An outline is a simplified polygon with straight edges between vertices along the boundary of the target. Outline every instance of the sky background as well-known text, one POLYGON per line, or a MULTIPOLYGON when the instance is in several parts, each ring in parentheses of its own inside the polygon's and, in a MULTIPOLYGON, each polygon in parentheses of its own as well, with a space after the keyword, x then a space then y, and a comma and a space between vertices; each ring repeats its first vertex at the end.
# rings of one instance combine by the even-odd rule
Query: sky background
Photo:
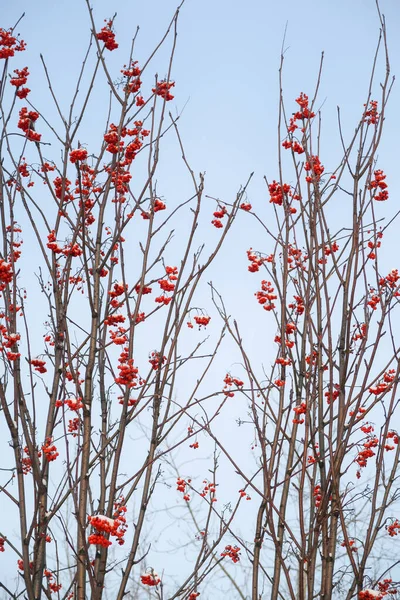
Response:
MULTIPOLYGON (((360 117, 367 94, 372 62, 379 34, 379 23, 374 0, 310 0, 306 4, 291 0, 276 2, 257 0, 185 0, 178 23, 178 40, 172 76, 176 83, 174 100, 168 107, 174 115, 183 111, 179 127, 190 164, 194 172, 206 172, 206 194, 232 202, 239 187, 255 172, 247 198, 261 215, 268 219, 268 196, 263 177, 277 179, 277 115, 279 100, 278 72, 282 42, 285 30, 284 95, 289 113, 295 110, 294 100, 302 90, 312 96, 323 51, 324 63, 318 104, 323 110, 321 160, 327 171, 333 171, 342 156, 337 126, 337 106, 340 106, 344 132, 349 139, 360 117)), ((67 111, 89 39, 90 25, 85 0, 71 0, 67 2, 15 0, 3 5, 0 26, 8 29, 25 12, 18 29, 28 45, 28 52, 15 61, 15 67, 29 66, 31 77, 28 84, 32 91, 30 99, 41 112, 55 117, 39 58, 42 52, 62 108, 67 111)), ((217 280, 230 312, 235 315, 253 351, 265 353, 265 332, 273 339, 274 331, 253 296, 261 278, 247 272, 246 250, 251 247, 267 253, 272 250, 262 231, 244 214, 235 225, 225 248, 211 270, 209 278, 217 280)), ((145 0, 141 2, 97 0, 93 3, 97 31, 103 26, 103 21, 116 13, 115 28, 119 49, 105 56, 115 79, 129 54, 130 40, 140 24, 134 57, 141 64, 161 37, 176 8, 176 0, 145 0)), ((379 167, 384 169, 390 189, 390 202, 376 209, 394 215, 398 201, 398 112, 400 93, 396 82, 386 115, 388 121, 379 153, 379 167)), ((180 160, 176 142, 171 135, 163 145, 159 174, 162 195, 169 201, 186 198, 191 193, 185 173, 177 164, 180 160)), ((400 3, 396 0, 382 0, 381 8, 387 19, 389 49, 393 75, 400 72, 400 3)), ((97 141, 96 134, 103 129, 107 104, 93 101, 80 141, 89 147, 97 141)), ((382 264, 385 271, 400 265, 395 260, 399 253, 397 227, 385 239, 382 264)), ((162 78, 167 74, 170 44, 166 44, 147 73, 162 78)), ((341 228, 345 197, 337 194, 337 212, 332 225, 341 228)), ((379 99, 379 83, 384 77, 384 63, 379 60, 373 98, 379 99)), ((210 225, 204 228, 205 241, 215 241, 220 233, 210 225)), ((200 295, 201 304, 213 313, 206 285, 200 295)), ((223 368, 228 369, 235 358, 228 351, 223 368)), ((216 203, 210 200, 209 222, 216 203)), ((33 262, 31 280, 35 282, 33 262)))
MULTIPOLYGON (((278 98, 278 68, 283 35, 287 23, 284 91, 286 100, 296 97, 301 90, 312 93, 321 53, 325 52, 324 68, 319 99, 323 102, 326 133, 323 149, 325 154, 337 140, 335 124, 337 104, 342 108, 344 123, 353 123, 364 100, 379 28, 374 0, 309 1, 306 9, 292 0, 277 2, 254 0, 245 3, 235 0, 187 0, 181 10, 177 51, 173 71, 176 82, 175 100, 171 109, 180 111, 186 105, 184 116, 180 124, 189 156, 195 170, 205 170, 210 185, 217 194, 231 193, 254 170, 259 178, 266 173, 269 177, 275 168, 276 130, 275 126, 278 98)), ((89 20, 84 0, 75 0, 65 3, 42 0, 34 4, 19 0, 2 8, 3 25, 10 26, 25 11, 25 16, 18 29, 28 42, 32 77, 42 77, 38 53, 43 53, 57 91, 64 97, 67 105, 88 42, 89 20)), ((138 2, 96 0, 94 13, 97 24, 116 13, 115 29, 120 48, 107 56, 111 65, 120 66, 126 58, 130 40, 139 24, 140 31, 137 43, 137 58, 146 57, 162 34, 176 6, 175 0, 149 0, 138 2)), ((381 7, 387 17, 389 43, 394 74, 400 60, 398 32, 400 4, 394 0, 382 0, 381 7)), ((47 98, 47 88, 34 89, 33 101, 39 104, 47 98)), ((399 96, 395 87, 387 118, 396 113, 399 96)), ((160 58, 155 66, 162 77, 163 62, 160 58)))
MULTIPOLYGON (((183 112, 179 125, 188 158, 194 172, 206 172, 206 194, 229 201, 253 170, 255 174, 249 193, 249 201, 261 211, 266 207, 266 189, 262 177, 277 178, 277 140, 276 119, 279 99, 278 72, 282 42, 286 26, 285 59, 283 76, 284 94, 289 114, 295 110, 293 101, 302 90, 311 96, 314 89, 322 51, 325 55, 318 106, 323 106, 321 157, 327 171, 333 170, 342 155, 337 125, 337 106, 341 109, 343 128, 349 138, 358 120, 367 94, 370 72, 379 32, 379 23, 374 0, 309 1, 306 8, 291 0, 280 2, 252 0, 246 3, 235 0, 185 0, 178 26, 178 41, 172 76, 176 83, 174 100, 168 107, 174 115, 183 112)), ((85 0, 74 0, 64 3, 43 0, 33 5, 29 2, 17 0, 2 10, 3 25, 8 28, 25 11, 25 16, 18 29, 28 43, 31 94, 30 100, 44 113, 55 116, 39 57, 43 53, 57 96, 66 110, 70 102, 79 70, 88 45, 90 25, 85 0)), ((123 63, 127 60, 132 36, 140 24, 135 54, 140 63, 147 57, 163 34, 176 6, 175 0, 149 0, 138 2, 97 0, 94 5, 94 18, 99 29, 104 20, 116 13, 115 27, 119 50, 106 54, 110 70, 116 78, 123 63)), ((396 150, 398 139, 396 126, 400 94, 395 84, 387 112, 388 125, 379 154, 379 164, 386 171, 394 200, 398 158, 396 150)), ((164 186, 162 191, 168 200, 181 186, 176 177, 175 164, 180 161, 176 143, 172 138, 166 140, 159 176, 164 186)), ((382 0, 381 7, 387 19, 392 72, 396 75, 400 61, 400 41, 396 35, 399 26, 400 4, 394 0, 382 0)), ((93 103, 86 122, 87 139, 79 139, 89 146, 94 132, 103 121, 107 106, 105 102, 93 103)), ((229 252, 238 250, 238 239, 247 247, 257 247, 258 233, 242 219, 235 232, 235 242, 229 252)), ((166 44, 150 67, 147 75, 158 73, 159 78, 166 76, 170 45, 166 44)), ((385 72, 382 60, 378 65, 374 96, 379 97, 379 84, 385 72)), ((247 261, 242 248, 239 260, 247 261)), ((344 200, 338 196, 338 205, 344 200)))

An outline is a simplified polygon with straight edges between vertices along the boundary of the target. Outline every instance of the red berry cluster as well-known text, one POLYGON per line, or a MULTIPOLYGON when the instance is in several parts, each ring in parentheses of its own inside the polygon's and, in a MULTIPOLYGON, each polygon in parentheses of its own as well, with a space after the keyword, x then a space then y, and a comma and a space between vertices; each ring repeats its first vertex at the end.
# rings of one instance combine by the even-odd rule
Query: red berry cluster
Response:
POLYGON ((304 422, 304 418, 299 418, 300 415, 305 414, 306 414, 307 410, 307 407, 305 402, 301 402, 301 404, 295 407, 293 410, 296 416, 293 420, 294 425, 295 424, 303 424, 304 422))
POLYGON ((354 539, 349 539, 347 543, 345 542, 347 541, 343 541, 341 545, 343 547, 349 548, 352 552, 357 552, 358 550, 359 549, 355 546, 356 542, 354 539))
POLYGON ((358 600, 381 600, 383 599, 383 595, 379 592, 376 590, 367 589, 359 592, 358 596, 358 600))
POLYGON ((199 325, 199 330, 202 326, 206 327, 209 323, 212 317, 203 315, 201 316, 196 316, 195 315, 194 320, 197 325, 199 325))
POLYGON ((57 447, 52 443, 52 438, 48 437, 42 447, 42 449, 44 456, 48 462, 52 462, 52 461, 56 460, 59 455, 57 451, 57 447))
POLYGON ((188 479, 187 482, 183 479, 178 477, 177 482, 177 491, 183 493, 183 498, 186 502, 190 500, 190 496, 186 491, 186 489, 187 485, 191 483, 191 479, 188 479))
POLYGON ((391 536, 392 537, 397 536, 400 530, 400 523, 396 518, 391 524, 386 526, 386 529, 390 537, 391 536))
POLYGON ((129 358, 129 349, 125 347, 121 353, 117 367, 119 371, 119 376, 115 378, 115 382, 120 385, 124 385, 132 388, 137 385, 138 372, 138 368, 134 366, 134 362, 133 358, 129 358))
POLYGON ((150 573, 148 573, 141 575, 141 582, 143 585, 152 586, 157 586, 161 581, 161 579, 156 572, 152 569, 150 573))
POLYGON ((170 92, 169 90, 173 87, 175 86, 175 82, 171 82, 165 80, 157 82, 156 87, 152 89, 152 92, 164 99, 165 101, 169 101, 173 99, 174 97, 170 92))
POLYGON ((308 183, 317 182, 319 181, 324 171, 324 166, 322 165, 318 156, 311 156, 309 160, 305 164, 304 168, 306 172, 310 173, 310 175, 306 176, 306 180, 308 183))
POLYGON ((201 491, 200 496, 204 498, 206 497, 209 492, 211 499, 210 501, 214 503, 217 502, 217 498, 215 497, 216 491, 216 484, 208 481, 209 480, 203 480, 204 487, 202 493, 201 491))
MULTIPOLYGON (((375 435, 368 437, 367 441, 362 444, 363 449, 359 452, 357 457, 355 460, 359 466, 359 467, 363 468, 367 466, 367 462, 368 458, 372 458, 376 454, 372 449, 378 447, 379 443, 378 439, 375 435)), ((357 471, 356 475, 359 479, 361 475, 360 471, 357 471)))
POLYGON ((270 185, 269 183, 268 187, 270 196, 270 203, 276 204, 282 206, 284 198, 288 199, 287 198, 292 195, 290 185, 285 183, 282 185, 274 180, 270 185))
MULTIPOLYGON (((138 61, 132 61, 130 66, 127 69, 126 64, 120 72, 127 78, 127 82, 124 88, 124 92, 128 94, 137 93, 142 85, 142 81, 140 80, 141 68, 137 67, 138 61)), ((136 106, 141 106, 145 103, 142 97, 137 96, 136 101, 136 106)))
POLYGON ((221 554, 222 557, 229 557, 235 563, 239 562, 240 560, 240 547, 236 546, 227 545, 224 550, 221 554))
POLYGON ((232 390, 232 385, 234 385, 239 388, 243 387, 244 383, 243 381, 237 378, 232 377, 228 374, 227 374, 224 379, 224 384, 223 393, 228 397, 232 397, 234 396, 234 392, 232 390))
POLYGON ((23 69, 14 69, 15 76, 10 79, 10 84, 17 88, 16 92, 16 96, 21 99, 25 99, 31 90, 28 88, 21 87, 27 83, 27 79, 29 75, 28 67, 24 67, 23 69))
POLYGON ((167 360, 166 356, 161 356, 161 354, 157 351, 153 351, 150 356, 149 361, 153 369, 157 371, 165 362, 167 360))
POLYGON ((304 304, 304 300, 301 298, 303 297, 297 296, 295 294, 294 298, 295 302, 288 305, 288 308, 293 309, 297 315, 302 315, 304 312, 305 308, 304 304))
POLYGON ((76 412, 81 409, 83 408, 83 404, 82 399, 81 397, 69 397, 65 402, 69 409, 76 412))
POLYGON ((16 37, 12 35, 12 31, 0 28, 0 59, 7 59, 13 57, 16 51, 24 51, 26 47, 26 43, 22 40, 18 41, 16 37))
POLYGON ((96 34, 97 39, 104 42, 105 48, 111 51, 118 48, 118 44, 115 40, 115 34, 112 30, 112 20, 105 20, 106 26, 102 28, 100 32, 96 34))
POLYGON ((266 259, 260 256, 259 253, 255 253, 251 247, 247 252, 247 257, 251 264, 248 267, 249 272, 255 272, 259 271, 260 267, 266 262, 266 259))
POLYGON ((71 163, 75 163, 78 161, 85 161, 87 158, 88 154, 87 150, 83 148, 79 148, 71 151, 69 157, 71 163))
POLYGON ((46 362, 44 360, 38 359, 32 359, 30 362, 34 369, 40 373, 44 373, 47 372, 46 366, 46 362))
MULTIPOLYGON (((118 162, 114 170, 106 171, 111 173, 113 183, 117 182, 125 184, 129 183, 132 175, 127 171, 123 171, 124 167, 129 166, 135 158, 137 153, 141 148, 143 144, 143 139, 148 136, 150 131, 143 129, 143 121, 135 121, 133 130, 125 127, 121 129, 111 122, 108 132, 104 136, 104 141, 107 143, 106 150, 112 154, 117 154, 124 151, 125 143, 121 138, 130 137, 135 138, 127 144, 125 151, 125 160, 118 162)), ((128 188, 124 184, 122 191, 128 191, 128 188)))
POLYGON ((247 493, 245 490, 241 489, 242 490, 239 490, 240 497, 245 498, 247 499, 245 500, 251 500, 251 498, 247 493))
POLYGON ((387 183, 385 182, 386 176, 382 170, 376 170, 374 173, 374 179, 369 183, 368 189, 374 189, 380 192, 373 197, 377 201, 385 201, 389 198, 389 194, 387 188, 387 183))
POLYGON ((7 262, 2 258, 0 258, 0 281, 1 283, 0 288, 0 292, 2 292, 5 288, 7 283, 11 283, 14 275, 12 265, 11 263, 7 262))
POLYGON ((223 224, 221 220, 227 213, 226 207, 224 206, 219 206, 217 210, 213 212, 213 216, 216 218, 210 222, 213 224, 216 228, 223 228, 223 224))
POLYGON ((35 123, 39 117, 39 113, 35 111, 28 111, 28 107, 24 107, 20 110, 19 115, 18 128, 24 131, 26 138, 31 141, 39 142, 41 138, 41 134, 36 133, 35 128, 35 123))
POLYGON ((75 437, 79 434, 78 433, 80 426, 80 421, 79 417, 75 417, 77 418, 71 419, 69 420, 68 425, 68 432, 71 433, 73 437, 75 437))
MULTIPOLYGON (((400 279, 400 275, 399 274, 398 269, 392 269, 392 271, 385 277, 380 278, 379 281, 379 286, 388 288, 392 290, 396 289, 396 291, 398 287, 398 283, 400 279)), ((395 296, 399 296, 399 292, 397 291, 394 294, 395 296)))
POLYGON ((127 510, 122 497, 119 501, 114 504, 114 513, 112 518, 102 515, 89 516, 88 520, 91 526, 95 529, 97 533, 91 534, 88 538, 88 544, 99 545, 105 547, 111 546, 112 542, 103 535, 106 534, 116 537, 120 545, 124 544, 124 536, 127 528, 125 514, 127 510))
POLYGON ((277 295, 274 292, 274 288, 270 281, 263 280, 261 283, 261 290, 255 293, 258 303, 260 303, 266 311, 270 311, 274 309, 275 305, 273 301, 277 299, 277 295))
POLYGON ((46 569, 44 569, 43 573, 44 575, 47 579, 48 586, 50 590, 54 593, 56 593, 62 588, 62 584, 57 583, 53 581, 54 579, 54 575, 50 570, 46 569))
MULTIPOLYGON (((159 280, 159 284, 161 288, 164 292, 173 292, 175 288, 175 282, 178 278, 178 271, 177 267, 173 267, 167 266, 166 269, 166 273, 167 277, 159 280)), ((171 302, 172 298, 167 296, 164 294, 154 299, 156 303, 167 305, 171 302)))
POLYGON ((383 377, 383 381, 382 381, 376 385, 369 388, 369 392, 374 395, 379 395, 388 390, 395 379, 395 369, 390 369, 389 371, 385 372, 383 377))
POLYGON ((365 110, 364 115, 364 120, 368 125, 373 124, 373 125, 377 124, 379 119, 378 106, 378 101, 372 100, 371 99, 368 109, 365 110))

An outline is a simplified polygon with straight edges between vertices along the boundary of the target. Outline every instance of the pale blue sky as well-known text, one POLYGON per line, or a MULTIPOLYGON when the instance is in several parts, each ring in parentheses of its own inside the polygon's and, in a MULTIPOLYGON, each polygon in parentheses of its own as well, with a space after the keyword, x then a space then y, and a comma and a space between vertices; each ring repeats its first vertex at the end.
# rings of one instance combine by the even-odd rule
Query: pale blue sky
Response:
MULTIPOLYGON (((195 172, 206 171, 206 193, 231 201, 239 186, 246 181, 250 172, 255 171, 254 181, 249 191, 249 200, 261 213, 269 204, 262 177, 277 178, 276 148, 277 144, 276 120, 279 96, 278 70, 283 33, 287 22, 284 92, 288 107, 301 90, 312 95, 322 50, 325 57, 319 100, 323 107, 323 127, 321 159, 328 172, 335 168, 341 157, 336 118, 336 106, 340 105, 345 130, 350 136, 361 114, 368 88, 370 70, 380 28, 374 0, 310 0, 306 3, 290 0, 275 2, 263 0, 186 0, 181 12, 178 42, 172 77, 176 81, 175 100, 168 106, 173 113, 186 107, 179 125, 188 158, 195 172)), ((1 27, 9 28, 24 11, 25 17, 18 29, 28 44, 28 52, 18 57, 13 68, 28 65, 30 70, 31 101, 45 114, 53 111, 39 61, 39 52, 43 53, 58 95, 64 108, 68 107, 76 79, 88 42, 90 25, 84 0, 57 1, 43 0, 36 2, 17 0, 6 5, 3 0, 1 27)), ((253 295, 261 278, 248 273, 245 250, 251 246, 269 253, 269 243, 249 218, 241 218, 234 228, 231 238, 213 270, 215 281, 219 280, 229 309, 236 317, 255 348, 265 352, 265 342, 273 337, 274 327, 263 321, 268 337, 260 339, 260 312, 253 295)), ((95 18, 99 30, 105 19, 117 12, 115 27, 119 49, 106 55, 115 79, 128 56, 129 42, 138 24, 140 28, 135 57, 142 63, 161 36, 176 7, 176 0, 144 0, 137 2, 118 0, 94 0, 95 18)), ((382 212, 394 214, 398 206, 399 185, 396 180, 399 168, 397 111, 400 104, 400 92, 396 83, 387 112, 388 123, 379 155, 379 167, 385 169, 390 190, 390 204, 386 202, 382 212)), ((171 166, 180 160, 175 140, 165 140, 159 172, 163 195, 168 199, 190 188, 176 176, 183 171, 171 166)), ((396 0, 382 0, 381 7, 387 18, 389 46, 393 74, 400 74, 400 3, 396 0)), ((96 127, 103 128, 105 104, 93 104, 86 133, 87 139, 79 139, 90 147, 96 127)), ((391 256, 399 253, 395 231, 386 238, 383 263, 387 263, 387 270, 399 266, 391 256)), ((167 73, 168 45, 160 54, 149 74, 157 71, 161 78, 167 73)), ((373 97, 379 98, 379 82, 385 73, 380 62, 373 97)), ((202 300, 211 309, 207 286, 202 290, 202 300)), ((338 229, 340 224, 342 198, 338 197, 338 229)), ((220 234, 210 225, 210 241, 220 234)), ((210 202, 210 221, 214 205, 210 202)))
MULTIPOLYGON (((293 0, 274 2, 267 0, 187 0, 181 11, 178 45, 173 72, 176 100, 169 105, 173 112, 186 106, 180 125, 188 155, 195 171, 206 170, 211 195, 232 194, 254 169, 258 183, 264 174, 270 178, 274 176, 276 148, 276 117, 278 98, 277 71, 284 28, 288 22, 286 41, 287 50, 284 71, 285 98, 289 101, 302 90, 311 94, 315 81, 321 51, 325 51, 325 62, 319 99, 324 103, 324 127, 326 134, 322 147, 325 159, 331 147, 339 150, 336 123, 336 106, 340 105, 345 126, 355 124, 364 100, 379 27, 374 0, 312 0, 305 6, 293 0)), ((10 26, 23 11, 26 15, 19 28, 29 45, 30 86, 38 83, 30 99, 43 109, 43 101, 48 102, 48 90, 43 81, 38 54, 43 53, 58 92, 68 106, 73 85, 85 51, 88 38, 89 21, 84 0, 73 0, 65 3, 45 0, 35 3, 18 0, 2 9, 3 26, 10 26)), ((176 6, 176 0, 147 0, 143 2, 116 0, 95 0, 95 22, 101 27, 103 19, 117 13, 115 27, 120 48, 106 57, 115 76, 129 51, 129 41, 139 23, 141 28, 137 44, 138 62, 147 55, 161 35, 176 6)), ((383 0, 380 5, 387 18, 393 73, 400 63, 400 43, 396 35, 399 27, 400 5, 396 0, 383 0)), ((389 177, 392 168, 396 171, 396 159, 390 150, 397 141, 393 134, 393 125, 400 96, 396 85, 387 115, 392 123, 385 135, 388 142, 382 152, 389 177)), ((167 67, 167 48, 154 65, 154 71, 167 67)))
MULTIPOLYGON (((275 146, 275 119, 277 103, 277 70, 284 28, 288 21, 286 62, 284 78, 286 99, 293 98, 302 90, 310 92, 313 87, 321 51, 325 51, 325 63, 320 96, 321 101, 325 100, 324 115, 330 125, 334 123, 336 105, 341 105, 345 121, 352 122, 364 100, 368 76, 379 27, 374 0, 312 0, 305 6, 293 0, 274 2, 267 0, 187 0, 181 12, 177 53, 173 73, 177 83, 175 105, 179 111, 189 99, 181 125, 188 151, 196 170, 206 170, 215 193, 233 191, 252 169, 261 175, 272 169, 275 146)), ((84 0, 73 0, 65 3, 43 0, 34 4, 25 0, 17 0, 2 9, 3 26, 9 26, 24 10, 26 15, 19 29, 29 44, 30 64, 33 76, 40 76, 32 58, 42 52, 56 81, 57 90, 69 98, 68 90, 74 81, 86 47, 89 22, 84 0)), ((117 69, 123 62, 137 24, 141 26, 137 47, 137 58, 145 57, 163 31, 176 5, 176 0, 148 0, 141 2, 117 0, 95 0, 95 20, 100 27, 104 19, 117 12, 115 27, 120 48, 106 57, 117 69)), ((396 38, 399 24, 400 4, 395 0, 382 0, 381 7, 387 16, 393 72, 400 61, 399 42, 396 38)), ((395 112, 399 97, 395 88, 388 117, 395 112)), ((34 101, 40 98, 42 91, 35 89, 34 101)))

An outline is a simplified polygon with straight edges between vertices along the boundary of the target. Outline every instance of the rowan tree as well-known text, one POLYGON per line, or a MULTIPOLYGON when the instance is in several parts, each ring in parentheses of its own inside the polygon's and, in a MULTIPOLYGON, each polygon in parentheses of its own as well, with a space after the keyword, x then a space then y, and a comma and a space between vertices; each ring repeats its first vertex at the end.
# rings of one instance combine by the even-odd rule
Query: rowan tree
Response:
POLYGON ((342 153, 334 165, 325 163, 319 91, 323 60, 313 90, 299 91, 297 97, 284 101, 284 46, 281 56, 277 161, 268 167, 261 211, 250 196, 252 173, 231 199, 205 194, 206 176, 193 170, 171 104, 180 87, 173 74, 181 2, 150 57, 137 55, 137 30, 130 48, 118 47, 118 18, 99 16, 87 1, 89 43, 75 88, 67 102, 57 96, 54 76, 41 56, 52 108, 37 106, 29 84, 29 41, 19 37, 20 22, 0 29, 1 91, 0 219, 3 238, 0 259, 1 411, 2 443, 0 561, 12 559, 14 572, 1 568, 3 598, 51 599, 160 598, 194 600, 199 596, 307 600, 399 598, 400 574, 396 552, 400 527, 399 496, 399 343, 396 331, 400 288, 400 272, 384 267, 385 237, 397 214, 390 213, 391 186, 378 155, 392 83, 385 20, 377 4, 380 34, 370 79, 354 130, 344 131, 340 109, 337 114, 342 153), (253 287, 242 299, 266 326, 265 354, 256 355, 242 330, 240 315, 231 315, 221 282, 206 278, 236 227, 262 233, 263 247, 247 247, 248 270, 238 277, 236 264, 225 264, 225 275, 253 287), (158 175, 166 140, 173 140, 181 155, 188 196, 165 197, 158 175), (106 117, 89 136, 86 123, 100 104, 106 117), (117 72, 109 59, 115 51, 123 59, 117 72), (384 56, 385 70, 379 73, 380 57, 384 56), (165 47, 169 48, 168 62, 163 64, 165 47))

